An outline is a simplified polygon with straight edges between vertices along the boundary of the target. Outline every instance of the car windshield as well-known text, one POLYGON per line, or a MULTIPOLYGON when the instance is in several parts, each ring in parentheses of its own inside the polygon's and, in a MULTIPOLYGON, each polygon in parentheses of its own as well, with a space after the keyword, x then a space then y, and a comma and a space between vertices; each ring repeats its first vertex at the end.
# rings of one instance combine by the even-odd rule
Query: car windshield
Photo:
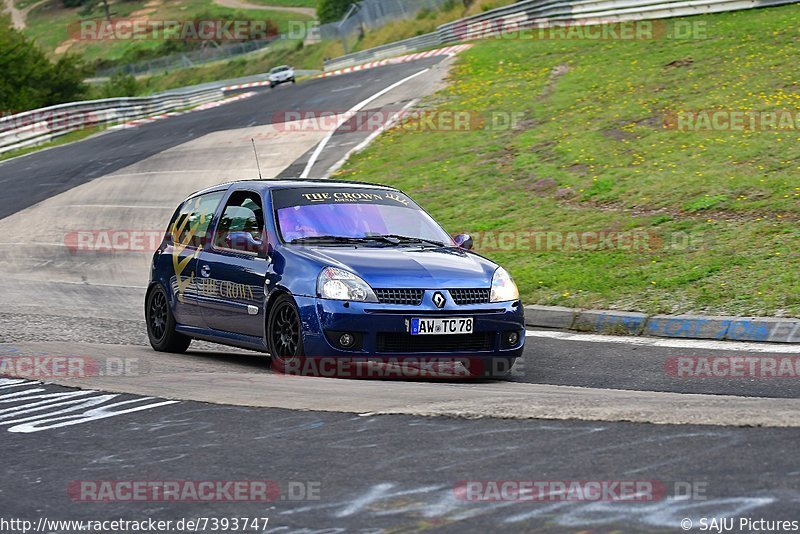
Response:
POLYGON ((432 218, 407 196, 396 191, 372 189, 338 188, 306 188, 274 191, 273 200, 277 213, 278 229, 284 241, 293 244, 337 244, 359 242, 367 242, 385 245, 452 245, 452 239, 432 218))
POLYGON ((274 73, 278 73, 286 71, 290 70, 289 69, 289 67, 285 66, 281 67, 279 67, 273 68, 271 72, 274 74, 274 73))

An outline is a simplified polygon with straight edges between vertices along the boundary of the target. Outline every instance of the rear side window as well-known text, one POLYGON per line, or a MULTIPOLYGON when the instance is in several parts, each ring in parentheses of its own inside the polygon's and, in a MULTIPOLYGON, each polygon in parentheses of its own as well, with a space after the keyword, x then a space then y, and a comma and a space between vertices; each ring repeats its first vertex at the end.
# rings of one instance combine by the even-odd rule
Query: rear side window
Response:
POLYGON ((249 243, 237 239, 233 240, 227 239, 232 235, 244 233, 250 234, 254 241, 261 241, 264 230, 264 217, 260 195, 251 191, 238 191, 232 194, 225 207, 218 225, 214 239, 214 248, 232 250, 239 252, 255 252, 249 243))
POLYGON ((187 200, 180 208, 171 222, 168 231, 174 243, 190 247, 201 248, 209 237, 208 231, 213 221, 214 215, 225 193, 221 191, 198 196, 187 200))

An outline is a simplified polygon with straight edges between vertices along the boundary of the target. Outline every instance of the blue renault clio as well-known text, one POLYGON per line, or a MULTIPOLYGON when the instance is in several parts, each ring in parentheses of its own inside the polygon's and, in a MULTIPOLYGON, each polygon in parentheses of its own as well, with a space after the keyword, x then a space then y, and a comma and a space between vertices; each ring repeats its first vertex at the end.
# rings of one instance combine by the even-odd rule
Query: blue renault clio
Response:
POLYGON ((193 194, 177 208, 154 258, 144 307, 150 344, 156 351, 185 352, 193 338, 269 353, 273 369, 285 372, 300 363, 313 360, 387 362, 457 361, 468 367, 469 376, 496 377, 505 375, 522 352, 525 338, 524 314, 516 285, 505 269, 471 251, 472 239, 464 233, 453 238, 413 200, 397 189, 373 184, 327 180, 276 180, 227 183, 193 194))

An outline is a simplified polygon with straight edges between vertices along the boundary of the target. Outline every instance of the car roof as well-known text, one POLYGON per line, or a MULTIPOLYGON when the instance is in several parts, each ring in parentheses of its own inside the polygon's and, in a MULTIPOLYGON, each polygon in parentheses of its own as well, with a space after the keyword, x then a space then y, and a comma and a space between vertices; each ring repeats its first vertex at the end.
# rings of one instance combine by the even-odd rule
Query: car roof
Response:
POLYGON ((245 180, 229 182, 210 187, 192 194, 188 198, 219 191, 226 191, 234 186, 246 185, 248 189, 253 189, 262 192, 283 189, 310 188, 317 188, 321 187, 330 188, 346 188, 356 186, 360 188, 371 189, 380 189, 398 191, 395 187, 387 186, 368 182, 322 179, 276 179, 272 180, 245 180))

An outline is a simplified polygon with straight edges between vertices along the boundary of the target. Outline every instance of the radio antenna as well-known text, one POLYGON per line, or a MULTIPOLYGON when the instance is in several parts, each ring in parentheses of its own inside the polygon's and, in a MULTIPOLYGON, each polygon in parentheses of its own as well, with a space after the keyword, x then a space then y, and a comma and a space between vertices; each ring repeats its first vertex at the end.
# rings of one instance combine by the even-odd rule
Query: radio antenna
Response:
POLYGON ((256 147, 254 140, 254 138, 251 138, 251 140, 254 151, 259 176, 259 180, 263 180, 262 174, 261 172, 260 165, 257 152, 256 147))

